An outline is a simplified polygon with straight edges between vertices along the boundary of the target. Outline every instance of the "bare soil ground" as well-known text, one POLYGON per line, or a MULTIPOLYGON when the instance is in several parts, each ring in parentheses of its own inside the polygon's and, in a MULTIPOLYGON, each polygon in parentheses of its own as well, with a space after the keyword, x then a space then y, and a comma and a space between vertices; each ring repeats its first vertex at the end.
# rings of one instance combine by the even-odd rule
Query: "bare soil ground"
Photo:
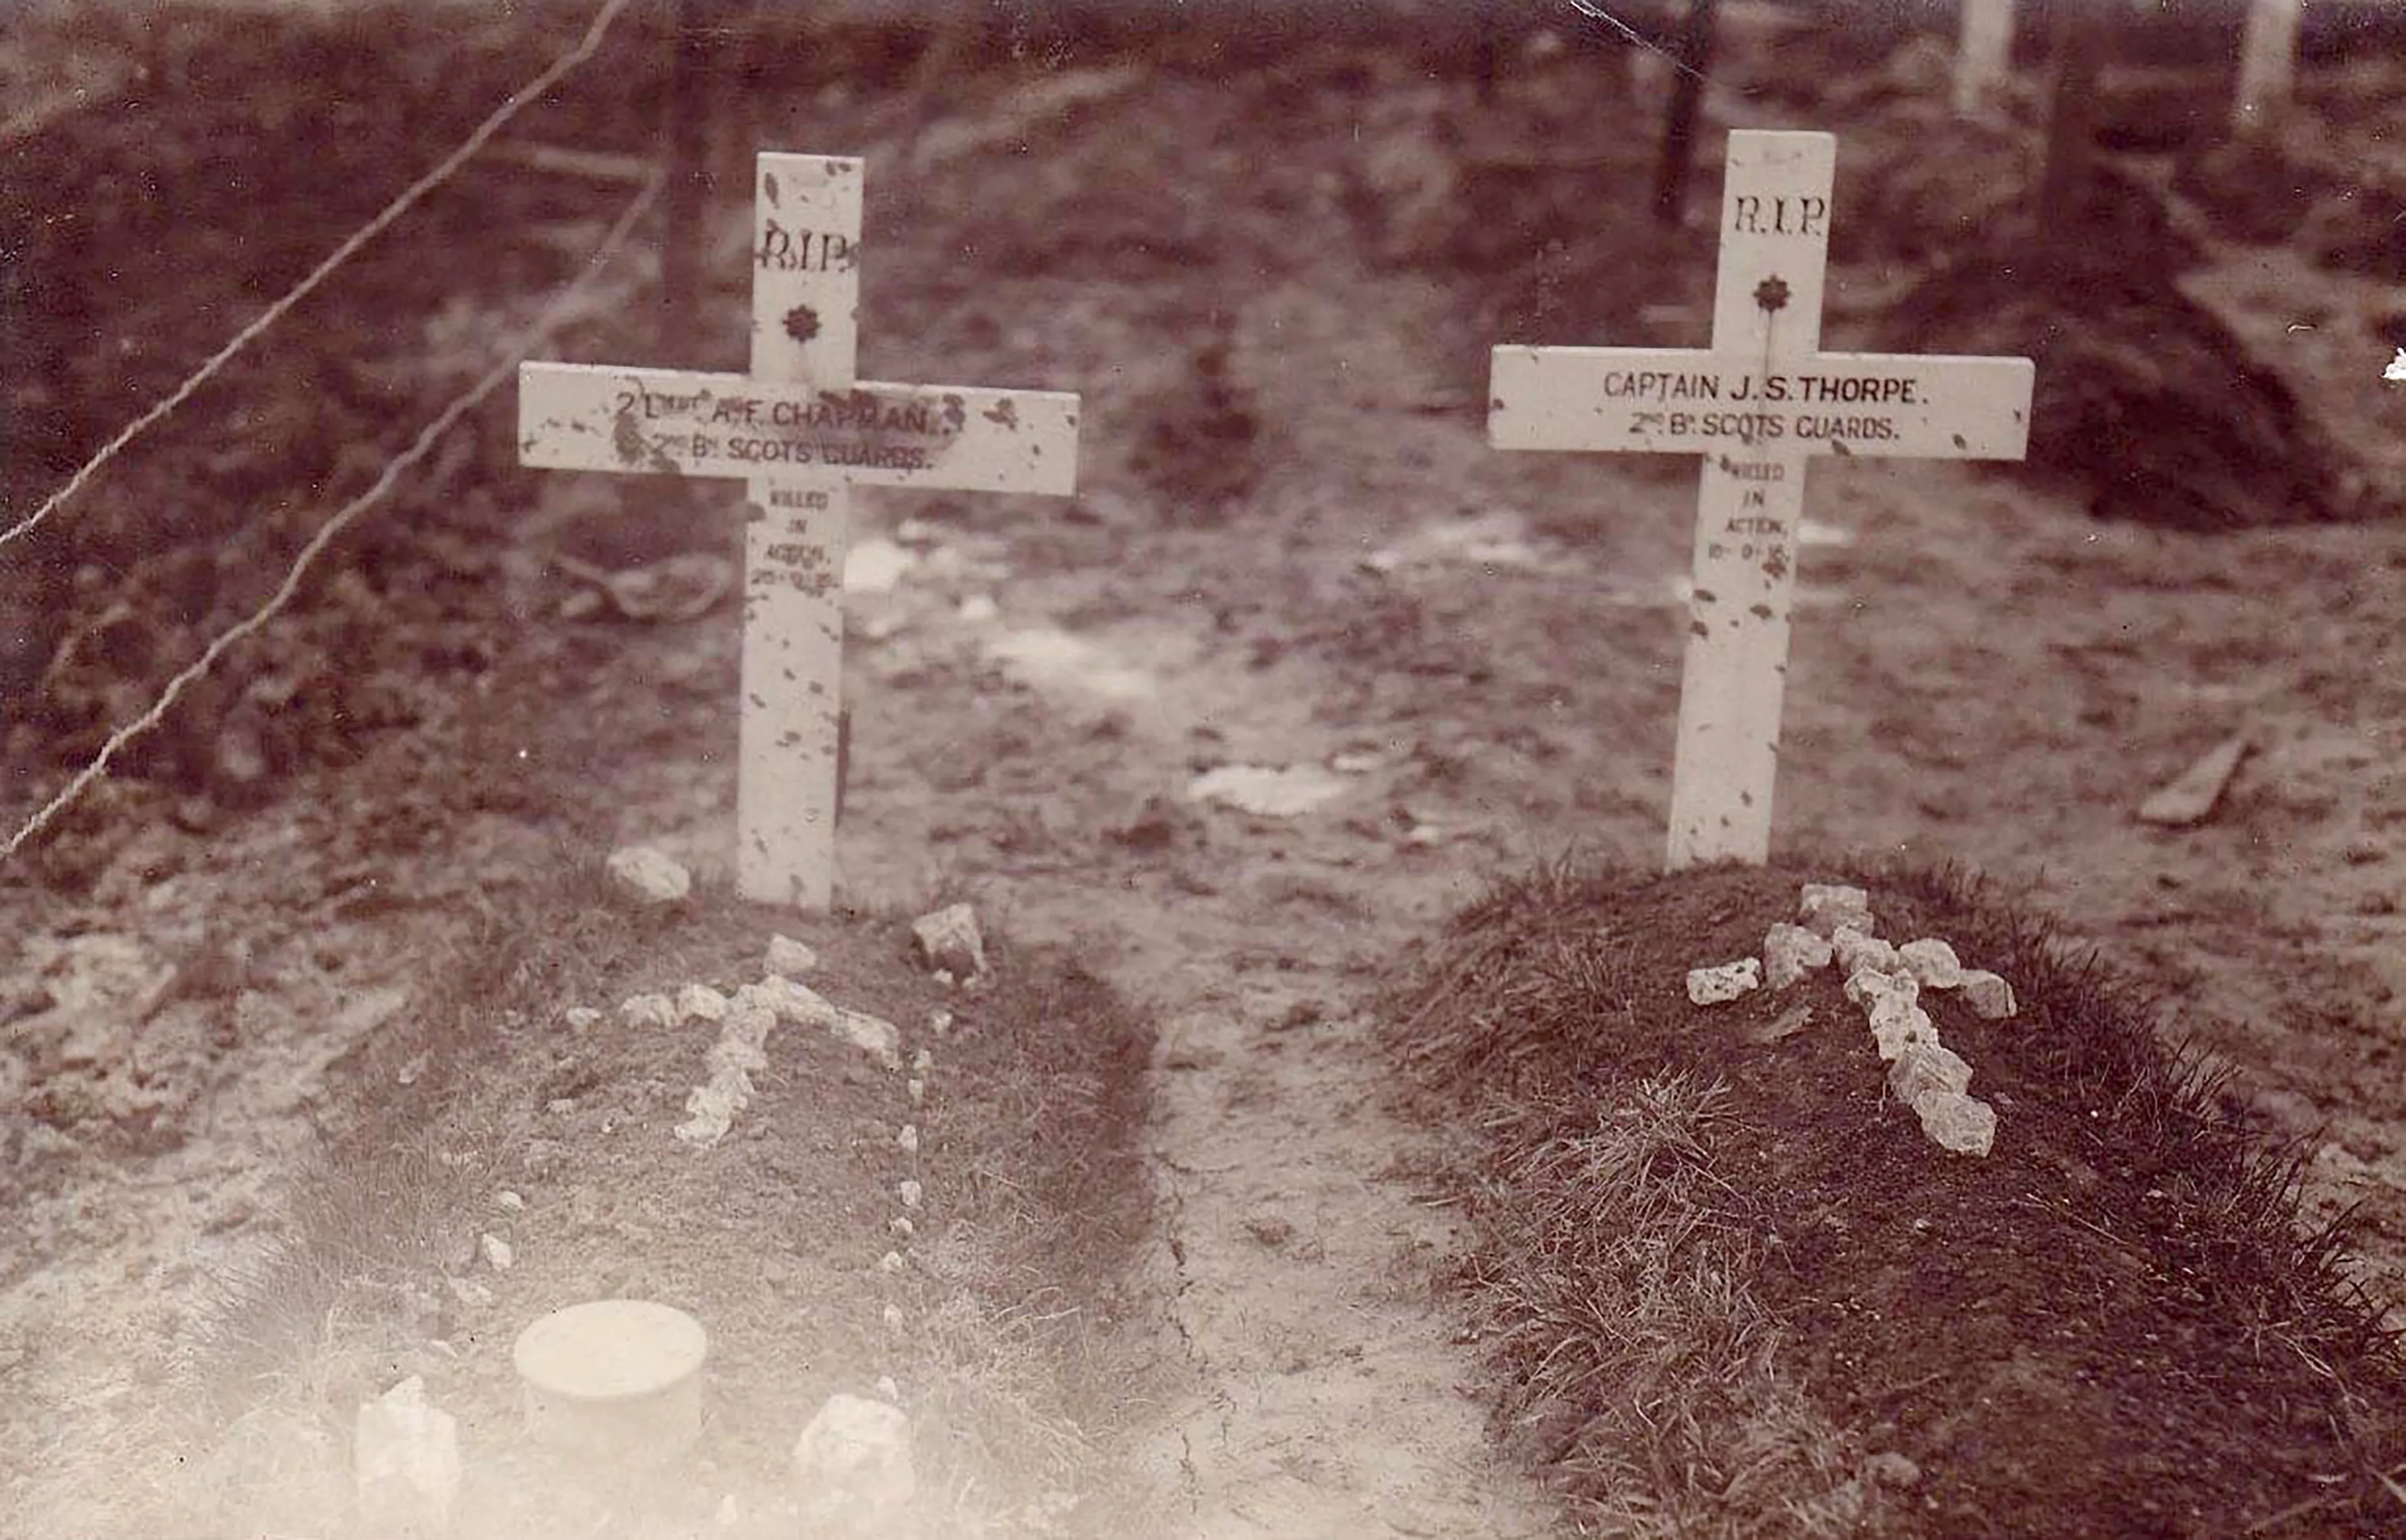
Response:
MULTIPOLYGON (((863 369, 886 376, 1078 389, 1086 397, 1080 497, 859 499, 861 553, 898 575, 855 594, 843 886, 851 913, 791 925, 721 896, 674 925, 614 917, 576 874, 610 845, 643 838, 723 871, 733 806, 737 617, 631 627, 592 607, 561 559, 628 567, 674 549, 734 558, 734 499, 516 467, 504 396, 336 549, 303 603, 92 800, 0 875, 0 1530, 75 1536, 160 1532, 134 1499, 190 1477, 172 1467, 247 1448, 193 1535, 333 1530, 345 1427, 362 1385, 422 1365, 506 1448, 513 1323, 591 1289, 676 1295, 719 1325, 727 1436, 682 1491, 772 1528, 785 1423, 825 1390, 890 1377, 932 1448, 944 1533, 1367 1535, 1562 1533, 1575 1520, 1488 1436, 1493 1389, 1465 1305, 1438 1285, 1477 1237, 1433 1173, 1449 1132, 1387 1105, 1380 1003, 1501 874, 1575 851, 1649 867, 1660 854, 1693 473, 1684 463, 1501 456, 1482 439, 1485 347, 1497 340, 1701 345, 1710 226, 1662 235, 1643 207, 1662 72, 1571 10, 1509 30, 1493 99, 1481 99, 1460 28, 1158 17, 1082 44, 1026 21, 949 56, 924 52, 927 28, 738 26, 723 40, 701 333, 676 362, 733 367, 743 356, 747 157, 761 148, 869 159, 863 369), (668 1134, 702 1040, 573 1037, 555 1013, 624 990, 741 974, 771 927, 828 958, 828 990, 960 1065, 955 1145, 928 1112, 925 1244, 913 1243, 914 1309, 899 1348, 875 1309, 905 1116, 893 1079, 812 1045, 748 1116, 757 1133, 700 1157, 668 1134), (342 1298, 379 1324, 312 1321, 262 1425, 235 1398, 167 1440, 156 1413, 307 1196, 447 1081, 411 1191, 484 1193, 504 1170, 525 1202, 522 1266, 499 1275, 450 1249, 464 1216, 437 1203, 431 1255, 362 1269, 434 1309, 342 1298), (903 968, 897 914, 966 896, 1006 940, 988 1006, 903 968), (1014 1202, 1007 1189, 1058 1152, 1012 1146, 1009 1131, 1088 1128, 1097 1192, 1153 1201, 1140 1238, 1108 1224, 1041 1245, 1076 1189, 1014 1202), (1301 771, 1323 795, 1273 815, 1189 796, 1195 778, 1230 765, 1301 771), (1091 1028, 1107 1049, 1153 1041, 1140 1077, 1125 1058, 1014 1056, 1008 1045, 1091 1028)), ((2196 533, 2162 481, 2101 500, 2094 463, 2033 474, 1869 461, 1816 465, 1783 744, 1779 850, 1960 862, 2061 920, 2230 1067, 2234 1115, 2307 1140, 2309 1218, 2356 1207, 2343 1258, 2384 1301, 2406 1298, 2406 1080, 2399 1076, 2402 537, 2382 520, 2303 525, 2275 492, 2196 533), (2133 817, 2153 787, 2233 730, 2256 744, 2215 817, 2167 832, 2133 817)), ((582 30, 587 13, 529 7, 470 24, 443 8, 57 7, 1 45, 12 520, 582 30)), ((214 386, 95 480, 55 528, 0 555, 10 807, 30 807, 202 641, 262 596, 325 512, 489 361, 494 341, 580 264, 640 177, 663 87, 666 38, 641 20, 214 386), (531 147, 628 157, 635 169, 562 169, 531 147)), ((2354 177, 2316 205, 2313 238, 2248 245, 2177 198, 2197 264, 2178 283, 2316 415, 2371 495, 2406 471, 2406 397, 2379 380, 2403 345, 2396 253, 2377 237, 2406 183, 2376 105, 2395 96, 2395 57, 2362 56, 2309 76, 2308 117, 2354 177)), ((1892 35, 1848 54, 1738 7, 1708 120, 1841 134, 1841 230, 1859 205, 1883 238, 1838 244, 1831 346, 1859 346, 1943 261, 1978 262, 1967 221, 2022 162, 1954 153, 1933 174, 1931 112, 1892 35)), ((626 261, 556 356, 653 362, 653 263, 626 261)), ((512 1533, 676 1533, 695 1513, 560 1496, 538 1514, 480 1490, 476 1514, 512 1533)), ((1826 1416, 1880 1384, 1834 1344, 1809 1376, 1826 1416)), ((1969 1474, 2039 1452, 1974 1438, 1920 1446, 1969 1474)), ((1718 136, 1702 143, 1695 206, 1715 206, 1718 136)), ((2144 185, 2177 182, 2177 152, 2137 153, 2144 185)))

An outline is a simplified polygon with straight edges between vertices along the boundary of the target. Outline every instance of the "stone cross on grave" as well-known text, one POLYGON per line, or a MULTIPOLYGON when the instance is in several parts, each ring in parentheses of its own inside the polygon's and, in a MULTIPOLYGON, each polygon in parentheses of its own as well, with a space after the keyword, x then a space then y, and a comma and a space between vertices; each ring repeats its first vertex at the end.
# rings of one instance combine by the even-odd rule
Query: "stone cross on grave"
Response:
POLYGON ((1805 465, 1816 455, 2017 459, 2026 452, 2034 370, 2029 360, 1820 352, 1819 335, 1835 157, 1835 139, 1822 133, 1734 131, 1730 134, 1710 349, 1499 346, 1493 353, 1490 438, 1497 449, 1633 451, 1703 455, 1689 629, 1666 856, 1671 870, 1719 858, 1762 864, 1767 857, 1805 465))
POLYGON ((749 374, 531 362, 520 367, 519 431, 522 462, 547 469, 744 478, 749 501, 740 742, 738 883, 744 897, 825 910, 832 903, 847 488, 855 484, 1065 495, 1074 490, 1079 401, 1075 394, 856 381, 856 304, 862 250, 863 162, 856 159, 763 152, 757 159, 749 374))

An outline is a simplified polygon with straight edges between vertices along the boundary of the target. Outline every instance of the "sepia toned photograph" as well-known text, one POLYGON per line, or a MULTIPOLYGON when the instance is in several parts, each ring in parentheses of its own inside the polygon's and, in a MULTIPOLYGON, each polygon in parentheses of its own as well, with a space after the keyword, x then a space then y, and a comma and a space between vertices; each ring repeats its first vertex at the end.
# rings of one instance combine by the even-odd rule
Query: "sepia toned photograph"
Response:
POLYGON ((2406 1524, 2406 0, 0 0, 0 1536, 26 1540, 2396 1540, 2406 1524))

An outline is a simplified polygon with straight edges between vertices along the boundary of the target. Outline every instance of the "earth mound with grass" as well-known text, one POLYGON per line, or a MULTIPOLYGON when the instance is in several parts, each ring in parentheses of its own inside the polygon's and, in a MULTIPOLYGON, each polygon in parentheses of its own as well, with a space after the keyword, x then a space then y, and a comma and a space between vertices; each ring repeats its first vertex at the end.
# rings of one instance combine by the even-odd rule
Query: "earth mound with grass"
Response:
POLYGON ((1607 1533, 1649 1534, 2320 1536, 2396 1533, 2406 1445, 2406 1362, 2333 1260, 2341 1236, 2297 1227, 2295 1151, 2266 1144, 2219 1104, 2219 1077, 2201 1058, 2158 1047, 2145 994, 2054 939, 2056 930, 1945 872, 1860 870, 1883 938, 1949 940, 1968 966, 2002 973, 2020 998, 2017 1015, 1989 1022, 1945 995, 1923 996, 1945 1043, 1968 1059, 2000 1125, 1987 1157, 1946 1153, 1888 1092, 1874 1038, 1831 969, 1714 1008, 1691 1004, 1686 971, 1760 952, 1767 926, 1796 918, 1800 883, 1835 880, 1830 868, 1773 867, 1649 877, 1554 869, 1511 883, 1465 911, 1393 1009, 1390 1039, 1423 1114, 1467 1129, 1454 1180, 1480 1237, 1457 1272, 1504 1388, 1494 1414, 1501 1434, 1552 1471, 1582 1514, 1607 1533))

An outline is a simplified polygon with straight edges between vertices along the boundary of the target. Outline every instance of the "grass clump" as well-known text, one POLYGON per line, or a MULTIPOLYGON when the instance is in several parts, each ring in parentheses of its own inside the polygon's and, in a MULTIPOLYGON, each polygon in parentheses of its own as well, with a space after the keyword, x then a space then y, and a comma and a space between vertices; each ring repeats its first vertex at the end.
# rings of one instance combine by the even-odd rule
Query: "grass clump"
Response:
POLYGON ((1463 1129, 1454 1176, 1475 1219, 1473 1249, 1457 1271, 1494 1355, 1499 1430, 1558 1480, 1576 1516, 1605 1533, 1674 1534, 2307 1535, 2392 1533, 2406 1518, 2406 1363, 2345 1267, 2342 1231, 2299 1223, 2301 1146, 2267 1141, 2226 1109, 2226 1078, 2200 1053, 2162 1038, 2163 1001, 2065 937, 2060 923, 1996 903, 1962 873, 1830 864, 1650 875, 1558 864, 1500 886, 1462 913, 1387 1011, 1408 1109, 1463 1129), (1883 937, 1948 939, 1970 966, 2003 973, 2021 1000, 2014 1019, 1986 1022, 1944 991, 1921 999, 2001 1121, 1986 1158, 1946 1155, 1888 1093, 1871 1034, 1830 971, 1707 1010, 1686 999, 1686 971, 1757 953, 1768 925, 1792 918, 1802 882, 1865 885, 1883 937))

